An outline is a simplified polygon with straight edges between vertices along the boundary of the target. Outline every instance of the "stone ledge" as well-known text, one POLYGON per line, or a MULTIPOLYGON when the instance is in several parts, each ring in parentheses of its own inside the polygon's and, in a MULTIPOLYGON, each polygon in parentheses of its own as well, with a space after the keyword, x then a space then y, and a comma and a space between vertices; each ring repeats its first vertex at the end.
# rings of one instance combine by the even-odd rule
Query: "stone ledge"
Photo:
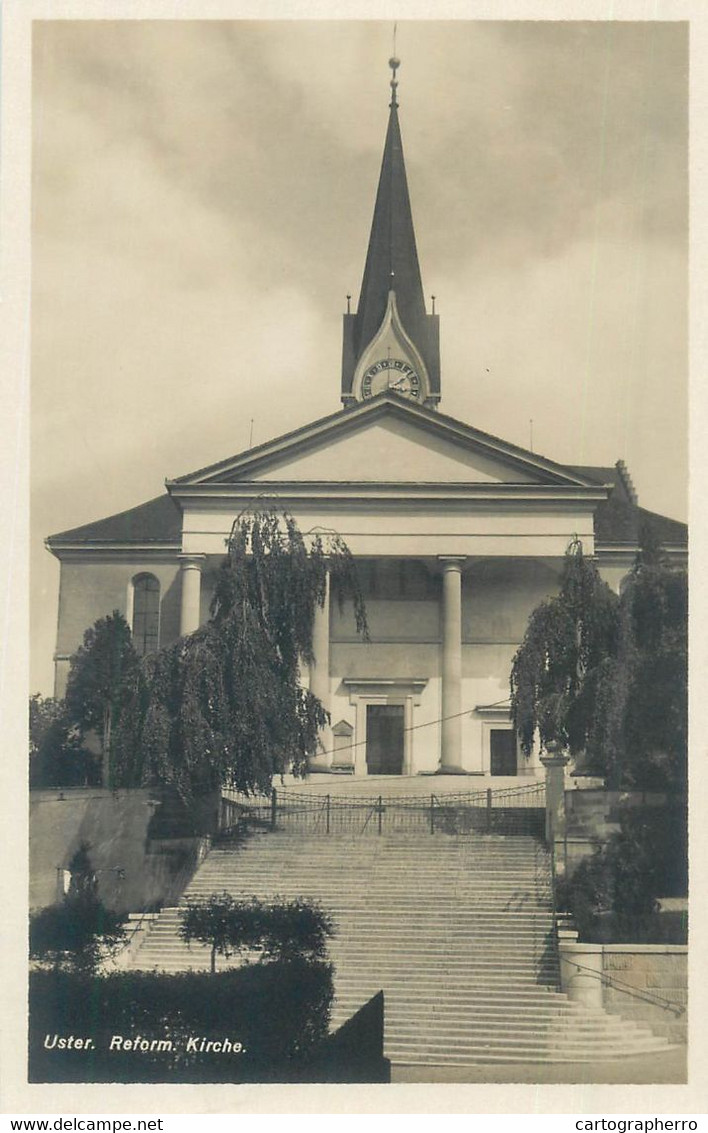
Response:
POLYGON ((608 954, 626 953, 633 954, 672 954, 687 955, 688 951, 688 945, 664 944, 639 944, 623 943, 621 944, 606 944, 596 945, 608 954))

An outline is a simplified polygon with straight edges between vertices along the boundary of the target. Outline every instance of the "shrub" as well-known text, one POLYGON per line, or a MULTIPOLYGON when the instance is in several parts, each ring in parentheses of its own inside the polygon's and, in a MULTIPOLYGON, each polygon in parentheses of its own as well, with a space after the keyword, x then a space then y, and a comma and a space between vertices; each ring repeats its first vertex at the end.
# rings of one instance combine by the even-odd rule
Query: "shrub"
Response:
POLYGON ((192 899, 181 912, 180 936, 186 941, 196 940, 211 946, 211 972, 216 972, 216 955, 228 956, 240 952, 259 952, 262 959, 287 961, 292 959, 319 960, 325 956, 327 938, 333 934, 332 919, 317 906, 300 899, 267 905, 256 898, 236 900, 227 891, 202 899, 192 899))
POLYGON ((613 935, 621 941, 642 940, 658 930, 652 920, 658 908, 658 897, 683 896, 687 893, 687 854, 685 808, 681 805, 664 808, 628 810, 621 815, 621 831, 610 838, 605 846, 597 846, 592 856, 581 863, 570 878, 559 883, 557 895, 558 904, 572 913, 582 939, 590 940, 598 936, 602 919, 611 920, 613 935))
POLYGON ((83 841, 72 858, 69 866, 71 877, 69 891, 60 905, 50 906, 33 915, 30 919, 29 941, 31 958, 56 968, 67 967, 78 972, 89 973, 95 972, 101 963, 124 945, 126 934, 120 917, 104 906, 97 895, 97 881, 89 859, 89 844, 83 841))
POLYGON ((158 973, 130 972, 93 977, 66 971, 36 971, 30 975, 30 1081, 158 1082, 265 1081, 298 1080, 299 1070, 327 1035, 332 997, 332 966, 297 959, 284 963, 258 964, 213 975, 192 972, 173 975, 158 973), (130 1051, 110 1047, 114 1037, 171 1043, 171 1049, 130 1051), (92 1049, 47 1049, 44 1038, 71 1035, 92 1039, 92 1049), (226 1039, 243 1046, 242 1052, 216 1052, 205 1049, 206 1042, 226 1039), (189 1049, 189 1039, 200 1039, 201 1049, 189 1049))
POLYGON ((59 968, 65 967, 80 972, 95 972, 101 963, 124 945, 126 934, 120 918, 105 907, 96 896, 66 897, 62 904, 48 907, 33 915, 30 920, 30 955, 32 959, 59 968))

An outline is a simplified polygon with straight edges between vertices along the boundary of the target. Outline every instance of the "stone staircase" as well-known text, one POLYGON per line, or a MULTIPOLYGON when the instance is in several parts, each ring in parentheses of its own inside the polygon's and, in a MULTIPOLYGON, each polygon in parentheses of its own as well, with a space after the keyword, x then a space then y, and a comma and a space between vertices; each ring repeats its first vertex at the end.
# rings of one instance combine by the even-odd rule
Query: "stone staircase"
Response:
MULTIPOLYGON (((558 990, 558 963, 552 939, 549 864, 545 848, 532 836, 415 834, 306 836, 300 829, 255 833, 244 845, 213 848, 186 891, 184 898, 222 892, 265 899, 302 897, 314 899, 334 916, 337 932, 329 950, 335 969, 334 1030, 380 989, 385 991, 386 1055, 396 1064, 451 1065, 532 1061, 596 1061, 668 1049, 667 1041, 616 1016, 580 1008, 558 990)), ((174 971, 209 968, 209 948, 184 944, 178 937, 179 909, 164 909, 129 962, 132 968, 174 971)))

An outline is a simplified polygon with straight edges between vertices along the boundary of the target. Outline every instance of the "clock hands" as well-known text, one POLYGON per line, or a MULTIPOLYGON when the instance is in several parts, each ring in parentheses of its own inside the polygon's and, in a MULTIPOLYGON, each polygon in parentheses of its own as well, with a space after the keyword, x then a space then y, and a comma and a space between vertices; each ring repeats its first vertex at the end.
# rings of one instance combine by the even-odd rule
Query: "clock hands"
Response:
POLYGON ((366 398, 371 397, 385 389, 416 399, 420 398, 420 379, 408 362, 390 357, 390 347, 387 359, 381 359, 370 366, 363 376, 361 390, 362 397, 366 398), (399 372, 393 381, 395 372, 399 372))

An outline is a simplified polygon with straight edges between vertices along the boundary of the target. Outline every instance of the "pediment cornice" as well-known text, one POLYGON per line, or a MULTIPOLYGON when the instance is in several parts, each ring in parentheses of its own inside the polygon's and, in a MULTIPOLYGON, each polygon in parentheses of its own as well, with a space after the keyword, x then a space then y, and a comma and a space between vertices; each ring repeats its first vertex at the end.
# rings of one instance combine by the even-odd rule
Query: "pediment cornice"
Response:
MULTIPOLYGON (((193 489, 200 489, 208 494, 220 487, 242 485, 258 478, 270 467, 275 467, 316 447, 326 445, 367 426, 384 421, 403 421, 413 425, 423 440, 427 435, 438 440, 442 438, 464 450, 498 462, 519 475, 519 483, 479 486, 486 490, 531 489, 544 486, 594 490, 597 498, 606 498, 606 489, 572 469, 554 462, 391 392, 386 392, 368 401, 351 406, 220 462, 181 477, 165 481, 172 496, 194 495, 193 489)), ((367 492, 385 490, 388 485, 368 482, 365 486, 367 492)), ((455 484, 441 484, 434 487, 454 493, 458 490, 455 484)), ((327 484, 330 490, 345 491, 347 484, 327 484)), ((275 492, 278 481, 269 481, 268 493, 275 492)), ((466 481, 461 487, 470 490, 476 486, 466 481)), ((395 484, 396 492, 411 485, 395 484)), ((300 482, 299 488, 305 491, 309 485, 300 482)), ((259 486, 262 493, 265 486, 261 481, 259 486)))

